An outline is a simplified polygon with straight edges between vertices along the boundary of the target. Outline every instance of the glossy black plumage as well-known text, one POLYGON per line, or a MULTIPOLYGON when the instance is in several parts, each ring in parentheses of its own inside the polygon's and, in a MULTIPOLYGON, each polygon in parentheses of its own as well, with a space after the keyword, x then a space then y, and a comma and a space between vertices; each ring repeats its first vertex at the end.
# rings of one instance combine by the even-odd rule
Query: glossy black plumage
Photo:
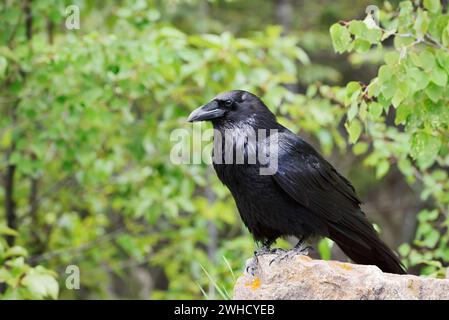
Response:
MULTIPOLYGON (((394 252, 385 245, 365 216, 360 207, 361 202, 351 184, 309 144, 286 128, 278 124, 275 117, 258 97, 245 91, 236 90, 218 95, 212 102, 191 114, 190 122, 198 119, 211 121, 216 129, 224 135, 225 131, 235 132, 234 138, 237 142, 248 130, 269 129, 276 129, 278 144, 277 171, 272 175, 261 175, 259 170, 262 165, 258 160, 255 164, 224 164, 214 158, 214 168, 219 178, 231 191, 243 221, 256 240, 269 245, 281 236, 293 235, 299 238, 317 235, 330 237, 355 263, 376 265, 385 272, 403 274, 404 270, 394 252)), ((260 150, 260 141, 253 146, 249 142, 245 144, 245 157, 253 150, 260 150)), ((213 152, 223 154, 230 151, 224 145, 215 143, 213 152)))

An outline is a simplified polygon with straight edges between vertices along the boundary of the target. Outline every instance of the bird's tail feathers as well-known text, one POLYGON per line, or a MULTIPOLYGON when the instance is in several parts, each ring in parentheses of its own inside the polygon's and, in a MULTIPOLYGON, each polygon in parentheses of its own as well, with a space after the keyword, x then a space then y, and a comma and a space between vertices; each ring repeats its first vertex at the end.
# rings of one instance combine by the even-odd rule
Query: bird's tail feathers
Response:
POLYGON ((359 264, 370 265, 377 265, 383 272, 399 274, 406 274, 405 270, 398 257, 379 237, 375 230, 361 212, 362 217, 353 217, 349 219, 345 218, 337 224, 332 224, 329 228, 329 235, 350 259, 359 264))

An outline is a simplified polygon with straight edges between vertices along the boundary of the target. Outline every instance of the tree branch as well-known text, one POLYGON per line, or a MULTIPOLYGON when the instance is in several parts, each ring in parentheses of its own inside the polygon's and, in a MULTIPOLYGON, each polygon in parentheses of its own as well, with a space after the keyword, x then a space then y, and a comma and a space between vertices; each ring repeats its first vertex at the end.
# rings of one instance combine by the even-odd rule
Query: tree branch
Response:
MULTIPOLYGON (((5 210, 6 214, 7 226, 12 229, 16 229, 17 225, 16 224, 16 213, 15 211, 16 207, 16 203, 14 199, 14 178, 16 166, 12 164, 8 164, 7 168, 5 180, 5 210)), ((14 245, 14 236, 7 236, 6 240, 9 246, 14 245)))

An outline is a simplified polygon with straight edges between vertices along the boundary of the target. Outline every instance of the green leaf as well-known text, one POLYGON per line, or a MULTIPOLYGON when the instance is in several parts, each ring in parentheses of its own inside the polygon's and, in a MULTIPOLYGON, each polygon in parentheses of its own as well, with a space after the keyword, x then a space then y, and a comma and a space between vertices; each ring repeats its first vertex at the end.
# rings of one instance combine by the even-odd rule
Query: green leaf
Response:
POLYGON ((443 46, 448 47, 449 45, 449 23, 446 28, 443 30, 442 35, 442 42, 443 46))
POLYGON ((392 98, 395 95, 396 91, 396 81, 392 80, 390 80, 383 83, 381 89, 382 95, 388 100, 392 98))
POLYGON ((42 299, 50 298, 53 299, 57 299, 59 291, 59 286, 57 281, 50 275, 36 269, 31 269, 23 279, 22 284, 33 294, 33 298, 42 299))
POLYGON ((367 143, 363 142, 359 142, 353 146, 353 153, 356 155, 360 155, 364 153, 368 150, 369 145, 367 143))
MULTIPOLYGON (((449 73, 449 54, 441 50, 438 50, 436 54, 436 58, 439 65, 445 70, 448 75, 449 73)), ((449 27, 449 22, 448 24, 448 29, 449 27)))
POLYGON ((389 67, 393 66, 399 62, 400 54, 395 50, 396 51, 391 51, 386 53, 385 52, 384 59, 387 65, 391 66, 389 67))
POLYGON ((321 259, 326 260, 330 260, 332 255, 332 250, 333 244, 334 242, 328 238, 324 238, 319 241, 318 248, 320 255, 321 259))
POLYGON ((407 243, 405 243, 401 245, 398 249, 399 254, 403 257, 407 256, 410 253, 411 249, 410 245, 407 243))
POLYGON ((0 46, 0 55, 7 59, 8 59, 18 64, 22 63, 21 62, 20 58, 17 57, 17 53, 16 55, 9 47, 5 46, 0 46))
POLYGON ((393 76, 393 72, 390 66, 384 65, 379 68, 378 75, 379 80, 383 82, 390 81, 393 76))
POLYGON ((368 110, 369 114, 375 119, 378 119, 381 115, 383 111, 383 107, 380 103, 376 102, 371 102, 369 105, 368 110))
POLYGON ((422 39, 427 32, 429 25, 429 20, 428 13, 420 8, 419 8, 417 12, 417 15, 414 27, 416 34, 419 39, 422 39))
POLYGON ((368 52, 371 46, 370 42, 366 41, 368 40, 360 39, 356 39, 354 42, 354 50, 359 53, 364 53, 368 52))
POLYGON ((366 24, 362 21, 356 20, 354 20, 350 22, 348 27, 349 31, 357 37, 359 38, 363 38, 364 34, 368 31, 368 28, 366 24))
POLYGON ((405 82, 402 82, 398 83, 397 89, 392 99, 392 103, 395 108, 397 108, 404 99, 407 98, 407 97, 409 93, 409 88, 407 82, 403 81, 405 82))
POLYGON ((0 235, 6 235, 13 236, 17 236, 18 234, 15 230, 10 228, 3 224, 4 225, 0 225, 0 235))
POLYGON ((380 29, 376 28, 371 28, 373 29, 368 29, 368 31, 365 36, 365 40, 369 41, 372 44, 379 43, 381 40, 382 36, 382 32, 380 29))
POLYGON ((2 56, 0 56, 0 80, 1 80, 5 77, 8 64, 8 62, 6 58, 2 56))
POLYGON ((413 44, 414 40, 414 38, 412 37, 403 37, 399 35, 396 35, 394 38, 394 46, 396 49, 401 50, 405 47, 407 47, 413 44))
POLYGON ((398 163, 398 167, 403 174, 407 176, 412 176, 414 172, 413 169, 414 169, 410 161, 406 158, 401 158, 398 163))
POLYGON ((350 32, 354 35, 356 39, 361 40, 367 43, 368 44, 366 44, 361 45, 365 47, 368 45, 374 44, 379 42, 382 36, 382 31, 378 28, 368 28, 367 24, 366 23, 362 21, 354 20, 349 23, 349 27, 348 28, 350 32))
POLYGON ((381 178, 387 173, 390 167, 390 164, 388 160, 387 159, 383 159, 377 164, 376 169, 376 178, 380 179, 381 178))
POLYGON ((12 142, 13 131, 12 128, 8 128, 10 129, 6 129, 6 130, 0 138, 0 146, 4 149, 8 149, 12 142))
POLYGON ((448 78, 447 72, 439 67, 435 67, 432 71, 431 76, 431 81, 437 85, 442 87, 446 86, 448 78))
POLYGON ((355 92, 361 89, 361 87, 360 83, 355 81, 350 81, 346 86, 346 97, 352 97, 355 92))
POLYGON ((406 104, 400 104, 396 111, 395 122, 396 125, 403 124, 405 124, 406 121, 411 112, 411 108, 410 105, 406 104))
POLYGON ((351 106, 349 110, 348 111, 347 116, 349 121, 353 120, 357 114, 359 109, 358 110, 358 105, 357 100, 354 100, 351 104, 351 106))
POLYGON ((407 75, 413 80, 411 83, 414 89, 414 91, 418 91, 422 90, 427 87, 430 81, 430 79, 428 75, 423 71, 416 67, 411 67, 407 69, 407 75))
POLYGON ((426 234, 424 238, 421 242, 420 244, 423 246, 430 248, 433 248, 437 244, 440 237, 440 233, 437 230, 433 229, 426 234))
POLYGON ((381 86, 379 83, 378 78, 374 78, 370 83, 368 86, 367 94, 369 98, 376 97, 380 94, 381 86))
POLYGON ((13 246, 6 251, 5 256, 6 257, 21 256, 26 257, 28 254, 25 248, 24 248, 20 246, 13 246))
POLYGON ((348 124, 346 124, 346 128, 349 134, 349 142, 353 144, 357 142, 359 138, 362 131, 362 125, 360 121, 356 119, 355 119, 348 124))
POLYGON ((347 29, 347 28, 343 26, 338 23, 335 24, 330 27, 330 33, 332 40, 333 45, 336 52, 342 53, 346 51, 350 48, 351 40, 352 42, 350 33, 347 29))
POLYGON ((367 116, 368 110, 368 106, 365 100, 361 100, 363 101, 360 103, 358 114, 359 118, 363 121, 365 121, 367 116))
POLYGON ((432 165, 436 158, 441 147, 441 140, 438 136, 434 136, 430 134, 423 131, 421 131, 414 134, 411 141, 411 156, 418 161, 419 167, 423 169, 427 168, 432 165))
POLYGON ((429 72, 432 72, 435 66, 436 62, 434 55, 429 51, 421 51, 417 56, 413 56, 415 61, 416 65, 421 67, 425 70, 429 72))
POLYGON ((347 84, 345 94, 345 105, 349 105, 357 102, 358 95, 359 95, 361 90, 361 86, 358 82, 352 81, 347 84))
POLYGON ((400 9, 400 13, 402 14, 407 13, 412 13, 413 11, 413 3, 410 1, 401 1, 399 5, 400 9))
POLYGON ((425 8, 430 11, 430 12, 435 13, 439 12, 441 8, 441 5, 440 0, 424 0, 423 3, 425 8))
POLYGON ((436 220, 439 216, 439 214, 438 210, 425 210, 427 209, 420 211, 417 217, 420 222, 425 222, 432 221, 436 220))
POLYGON ((445 88, 435 85, 437 84, 431 83, 430 83, 426 89, 425 92, 428 97, 434 102, 437 103, 443 95, 445 92, 445 88))

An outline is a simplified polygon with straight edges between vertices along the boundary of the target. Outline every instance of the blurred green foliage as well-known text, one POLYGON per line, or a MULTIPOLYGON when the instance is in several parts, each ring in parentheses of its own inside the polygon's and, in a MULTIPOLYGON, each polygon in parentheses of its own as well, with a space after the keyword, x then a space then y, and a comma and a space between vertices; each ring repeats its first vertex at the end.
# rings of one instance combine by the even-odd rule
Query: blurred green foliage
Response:
POLYGON ((345 104, 349 107, 346 124, 350 141, 354 143, 353 151, 357 153, 367 153, 364 164, 375 167, 378 178, 384 176, 392 165, 396 165, 411 185, 418 179, 423 185, 420 199, 425 200, 431 198, 435 209, 424 209, 418 215, 419 222, 413 247, 408 244, 401 245, 400 252, 409 266, 425 264, 424 273, 444 276, 447 271, 443 268, 449 261, 449 182, 448 177, 449 157, 449 85, 448 81, 449 69, 449 14, 443 14, 440 1, 425 1, 421 4, 405 1, 400 3, 398 10, 388 7, 380 13, 380 26, 371 23, 368 19, 363 20, 343 21, 333 25, 330 29, 335 50, 339 52, 351 51, 366 52, 374 45, 383 57, 383 62, 378 71, 377 75, 366 84, 351 82, 347 84, 345 104), (394 114, 394 124, 389 123, 385 120, 390 112, 394 114), (382 45, 388 40, 393 41, 393 47, 382 45))
MULTIPOLYGON (((255 247, 239 219, 232 198, 206 165, 176 165, 170 162, 171 134, 177 128, 192 129, 185 121, 188 113, 221 91, 238 88, 255 92, 276 112, 284 125, 307 136, 328 156, 346 153, 350 141, 353 153, 374 169, 379 179, 395 164, 412 184, 418 178, 423 184, 422 199, 432 198, 434 206, 420 212, 416 241, 402 246, 400 250, 410 264, 429 264, 424 273, 437 272, 448 260, 447 212, 448 205, 447 104, 447 44, 444 39, 449 17, 427 3, 423 9, 401 3, 400 16, 395 15, 394 6, 382 12, 381 17, 386 29, 370 29, 363 21, 345 22, 328 27, 337 20, 366 15, 364 9, 370 2, 330 2, 326 5, 299 1, 293 9, 305 19, 275 18, 278 1, 109 1, 5 1, 0 5, 0 204, 5 213, 0 216, 0 295, 5 298, 219 298, 231 297, 234 282, 255 247), (366 59, 382 64, 378 76, 371 80, 368 73, 360 76, 367 84, 351 82, 344 86, 351 67, 349 61, 363 63, 366 59), (65 267, 74 264, 80 267, 81 290, 68 290, 65 286, 65 267), (66 30, 66 7, 73 4, 80 8, 80 30, 66 30), (414 43, 428 34, 444 47, 438 48, 425 41, 414 43), (349 56, 339 57, 332 52, 331 36, 337 52, 357 51, 349 56), (391 37, 398 37, 394 47, 381 45, 391 37), (408 42, 395 33, 412 33, 412 41, 408 42), (395 111, 395 123, 387 120, 390 109, 395 111), (345 120, 349 138, 342 129, 345 120), (142 283, 146 283, 147 291, 141 292, 142 283), (420 19, 418 30, 412 22, 420 19)), ((332 242, 323 239, 318 247, 323 259, 331 258, 332 242)))
MULTIPOLYGON (((4 286, 1 297, 4 299, 54 299, 58 298, 59 286, 55 278, 57 274, 41 266, 31 267, 24 261, 28 256, 27 250, 20 246, 14 246, 8 247, 3 238, 0 238, 0 278, 1 282, 4 286)), ((16 231, 0 225, 0 236, 17 236, 16 231)))

